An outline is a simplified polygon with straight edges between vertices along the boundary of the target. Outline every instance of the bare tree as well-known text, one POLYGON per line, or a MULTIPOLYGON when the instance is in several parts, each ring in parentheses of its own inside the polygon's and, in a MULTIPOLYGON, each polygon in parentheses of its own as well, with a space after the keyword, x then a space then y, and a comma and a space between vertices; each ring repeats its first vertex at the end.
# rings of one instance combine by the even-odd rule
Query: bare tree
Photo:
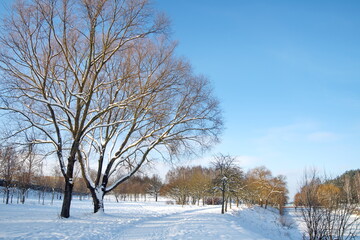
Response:
MULTIPOLYGON (((14 134, 32 128, 36 128, 38 138, 35 143, 50 144, 57 156, 62 174, 65 180, 65 192, 61 216, 70 217, 70 207, 73 184, 74 162, 81 158, 81 146, 86 136, 91 132, 105 124, 104 118, 111 120, 108 125, 116 125, 127 124, 131 123, 131 117, 114 121, 119 115, 107 113, 115 109, 133 108, 140 96, 146 96, 148 92, 139 93, 126 84, 130 81, 123 80, 130 76, 120 75, 121 70, 128 68, 119 57, 123 51, 133 45, 136 40, 145 38, 152 34, 159 33, 166 28, 167 20, 153 11, 146 0, 105 0, 101 1, 59 0, 30 0, 16 2, 13 6, 11 15, 4 18, 1 30, 0 41, 1 46, 0 59, 0 68, 3 75, 1 93, 3 102, 1 106, 1 110, 6 110, 12 119, 17 119, 22 122, 21 129, 16 128, 14 134), (118 69, 111 69, 116 65, 118 69), (103 99, 100 103, 96 101, 103 99)), ((130 68, 127 74, 132 74, 130 68)))
POLYGON ((212 182, 213 178, 211 169, 200 167, 202 166, 195 166, 190 169, 191 171, 191 175, 189 181, 190 193, 192 200, 192 204, 195 204, 200 205, 200 201, 202 198, 202 202, 204 206, 207 195, 211 190, 212 186, 212 182))
POLYGON ((321 181, 315 169, 310 171, 305 171, 301 186, 299 198, 301 199, 297 200, 302 204, 301 211, 302 217, 306 225, 307 233, 309 240, 315 240, 324 238, 326 234, 326 227, 324 223, 324 215, 318 201, 317 195, 317 191, 321 183, 321 181))
POLYGON ((18 162, 18 158, 17 153, 14 148, 9 146, 5 146, 0 148, 0 175, 4 182, 5 203, 7 204, 9 203, 10 193, 10 189, 12 186, 19 167, 18 162))
POLYGON ((352 188, 351 179, 349 175, 345 175, 344 178, 344 191, 346 194, 346 201, 348 202, 352 202, 352 188))
POLYGON ((237 167, 235 162, 236 158, 226 155, 218 154, 220 155, 218 155, 214 157, 214 161, 212 163, 214 167, 217 172, 217 175, 214 181, 215 185, 215 189, 219 190, 221 191, 222 199, 222 206, 221 213, 224 214, 227 209, 227 204, 230 193, 235 190, 231 188, 232 184, 240 174, 239 167, 237 167))
POLYGON ((252 191, 254 196, 261 207, 266 207, 270 204, 279 208, 280 212, 282 211, 282 208, 286 201, 287 197, 287 192, 285 177, 281 175, 274 177, 273 176, 270 170, 263 166, 261 166, 250 170, 247 175, 248 185, 248 190, 252 191))
POLYGON ((157 175, 153 175, 150 179, 149 184, 147 188, 147 192, 152 196, 155 197, 155 201, 157 202, 158 201, 158 197, 160 193, 160 190, 163 185, 163 184, 160 177, 157 175))
POLYGON ((17 176, 17 184, 18 190, 20 193, 20 202, 24 204, 25 203, 26 195, 27 192, 30 188, 33 183, 34 176, 35 176, 40 172, 43 159, 37 152, 35 144, 31 143, 32 142, 28 140, 29 144, 27 144, 26 148, 21 151, 21 161, 19 158, 19 168, 17 176))
POLYGON ((184 205, 189 203, 190 195, 190 184, 189 180, 191 177, 191 172, 189 167, 187 167, 181 166, 183 167, 178 167, 169 171, 166 175, 166 183, 162 189, 162 194, 174 199, 178 205, 179 204, 184 205))
POLYGON ((161 189, 162 194, 174 199, 177 203, 182 205, 190 203, 200 205, 201 198, 204 206, 205 205, 206 199, 211 193, 213 188, 213 180, 215 176, 213 169, 209 168, 204 168, 200 166, 196 166, 192 167, 179 167, 168 172, 166 176, 166 183, 161 189))
POLYGON ((323 183, 327 181, 322 180, 314 169, 310 171, 305 171, 302 185, 300 191, 296 196, 297 205, 301 205, 301 214, 306 226, 306 239, 313 240, 329 239, 331 240, 340 239, 338 240, 352 239, 357 234, 360 219, 358 215, 355 214, 359 205, 351 202, 346 192, 339 189, 335 185, 323 183), (342 196, 338 195, 342 192, 342 196))
POLYGON ((64 188, 63 190, 62 175, 60 170, 56 165, 52 170, 52 178, 50 183, 52 191, 52 198, 51 202, 52 204, 55 197, 56 194, 56 199, 61 199, 63 192, 64 188))
MULTIPOLYGON (((217 140, 217 135, 220 129, 221 123, 217 101, 213 98, 206 79, 193 75, 187 63, 173 57, 174 46, 158 45, 145 41, 128 50, 134 66, 130 68, 135 72, 136 78, 128 78, 129 82, 123 80, 121 88, 129 87, 131 91, 121 95, 125 102, 137 95, 128 108, 119 108, 104 115, 104 118, 99 119, 104 127, 94 129, 85 137, 87 150, 79 153, 81 166, 94 200, 94 212, 103 209, 102 197, 107 193, 136 173, 144 163, 153 159, 163 158, 168 159, 183 153, 188 150, 192 151, 196 145, 203 147, 207 147, 217 140), (94 158, 98 158, 97 165, 97 179, 90 179, 86 173, 90 165, 89 160, 94 158), (124 173, 119 179, 112 180, 113 184, 108 185, 109 179, 119 171, 124 173), (113 118, 119 119, 120 124, 113 124, 113 118), (139 74, 145 76, 139 78, 139 74)), ((114 71, 109 71, 110 75, 114 74, 114 71)))

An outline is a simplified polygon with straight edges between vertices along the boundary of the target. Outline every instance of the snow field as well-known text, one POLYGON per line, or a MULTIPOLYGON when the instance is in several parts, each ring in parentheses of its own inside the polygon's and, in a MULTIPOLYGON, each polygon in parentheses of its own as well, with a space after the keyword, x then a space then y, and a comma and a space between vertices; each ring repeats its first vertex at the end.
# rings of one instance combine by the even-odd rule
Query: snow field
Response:
POLYGON ((250 207, 242 206, 234 209, 223 215, 220 214, 220 206, 189 206, 167 205, 163 202, 109 202, 105 201, 105 213, 92 214, 92 204, 90 200, 81 201, 74 199, 72 203, 71 215, 70 219, 60 219, 59 214, 62 201, 55 201, 53 205, 39 205, 32 202, 21 204, 0 205, 0 239, 7 239, 125 239, 129 240, 201 239, 235 239, 250 240, 254 239, 265 240, 301 239, 301 234, 295 225, 291 228, 282 226, 279 220, 279 215, 270 211, 257 207, 250 207))

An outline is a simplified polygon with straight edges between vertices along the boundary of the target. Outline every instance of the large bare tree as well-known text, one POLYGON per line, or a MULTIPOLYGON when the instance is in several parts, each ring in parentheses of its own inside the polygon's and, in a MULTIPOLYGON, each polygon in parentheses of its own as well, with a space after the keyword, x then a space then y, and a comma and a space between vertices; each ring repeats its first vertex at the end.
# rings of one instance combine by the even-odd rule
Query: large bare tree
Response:
POLYGON ((164 33, 168 24, 166 18, 154 11, 146 0, 29 0, 17 2, 12 8, 11 15, 3 21, 0 38, 0 67, 3 77, 1 109, 6 110, 10 117, 21 121, 21 128, 17 127, 14 134, 34 128, 39 133, 33 143, 49 144, 56 154, 65 182, 65 194, 61 213, 61 217, 69 217, 73 184, 74 164, 79 161, 83 176, 92 195, 94 203, 94 213, 103 208, 103 196, 136 173, 149 160, 172 157, 187 150, 193 150, 195 145, 207 147, 216 141, 222 125, 218 103, 214 97, 207 81, 204 77, 194 75, 188 63, 174 56, 175 44, 169 43, 164 33), (96 176, 92 178, 91 170, 96 169, 96 176))
MULTIPOLYGON (((193 75, 189 66, 186 62, 173 57, 173 45, 167 46, 162 43, 154 44, 147 40, 139 42, 122 53, 118 60, 105 71, 109 79, 117 79, 126 77, 109 88, 106 94, 102 93, 98 95, 99 100, 110 97, 109 102, 117 101, 123 102, 123 106, 104 113, 97 121, 98 125, 89 129, 80 148, 84 151, 78 153, 84 177, 93 196, 95 212, 103 208, 102 200, 104 195, 126 180, 138 171, 143 164, 149 160, 163 158, 167 159, 193 149, 194 144, 206 147, 215 141, 221 126, 220 115, 217 101, 213 98, 206 79, 193 75), (97 175, 95 179, 91 179, 89 173, 92 159, 96 159, 97 175), (118 62, 124 62, 126 69, 118 69, 118 62)), ((97 101, 98 105, 104 102, 97 101)), ((101 104, 97 108, 102 109, 101 104)))

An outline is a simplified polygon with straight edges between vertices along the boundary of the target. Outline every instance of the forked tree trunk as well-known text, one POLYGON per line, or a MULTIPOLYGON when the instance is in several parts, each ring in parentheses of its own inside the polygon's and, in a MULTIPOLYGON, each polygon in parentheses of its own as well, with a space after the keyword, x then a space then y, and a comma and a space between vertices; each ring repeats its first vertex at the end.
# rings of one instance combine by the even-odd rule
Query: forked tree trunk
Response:
POLYGON ((100 211, 104 212, 104 206, 103 199, 105 195, 105 194, 102 188, 101 187, 97 187, 95 188, 91 188, 89 189, 91 193, 92 199, 93 199, 94 213, 96 213, 100 211))

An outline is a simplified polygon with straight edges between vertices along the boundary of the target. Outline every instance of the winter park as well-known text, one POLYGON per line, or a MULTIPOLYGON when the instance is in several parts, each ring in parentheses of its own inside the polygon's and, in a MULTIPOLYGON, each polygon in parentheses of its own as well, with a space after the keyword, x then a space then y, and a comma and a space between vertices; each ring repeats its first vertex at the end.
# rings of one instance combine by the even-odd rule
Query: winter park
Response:
POLYGON ((101 0, 2 0, 0 7, 0 239, 92 239, 157 240, 177 239, 306 240, 360 240, 360 30, 360 1, 289 1, 241 0, 237 1, 101 0))

